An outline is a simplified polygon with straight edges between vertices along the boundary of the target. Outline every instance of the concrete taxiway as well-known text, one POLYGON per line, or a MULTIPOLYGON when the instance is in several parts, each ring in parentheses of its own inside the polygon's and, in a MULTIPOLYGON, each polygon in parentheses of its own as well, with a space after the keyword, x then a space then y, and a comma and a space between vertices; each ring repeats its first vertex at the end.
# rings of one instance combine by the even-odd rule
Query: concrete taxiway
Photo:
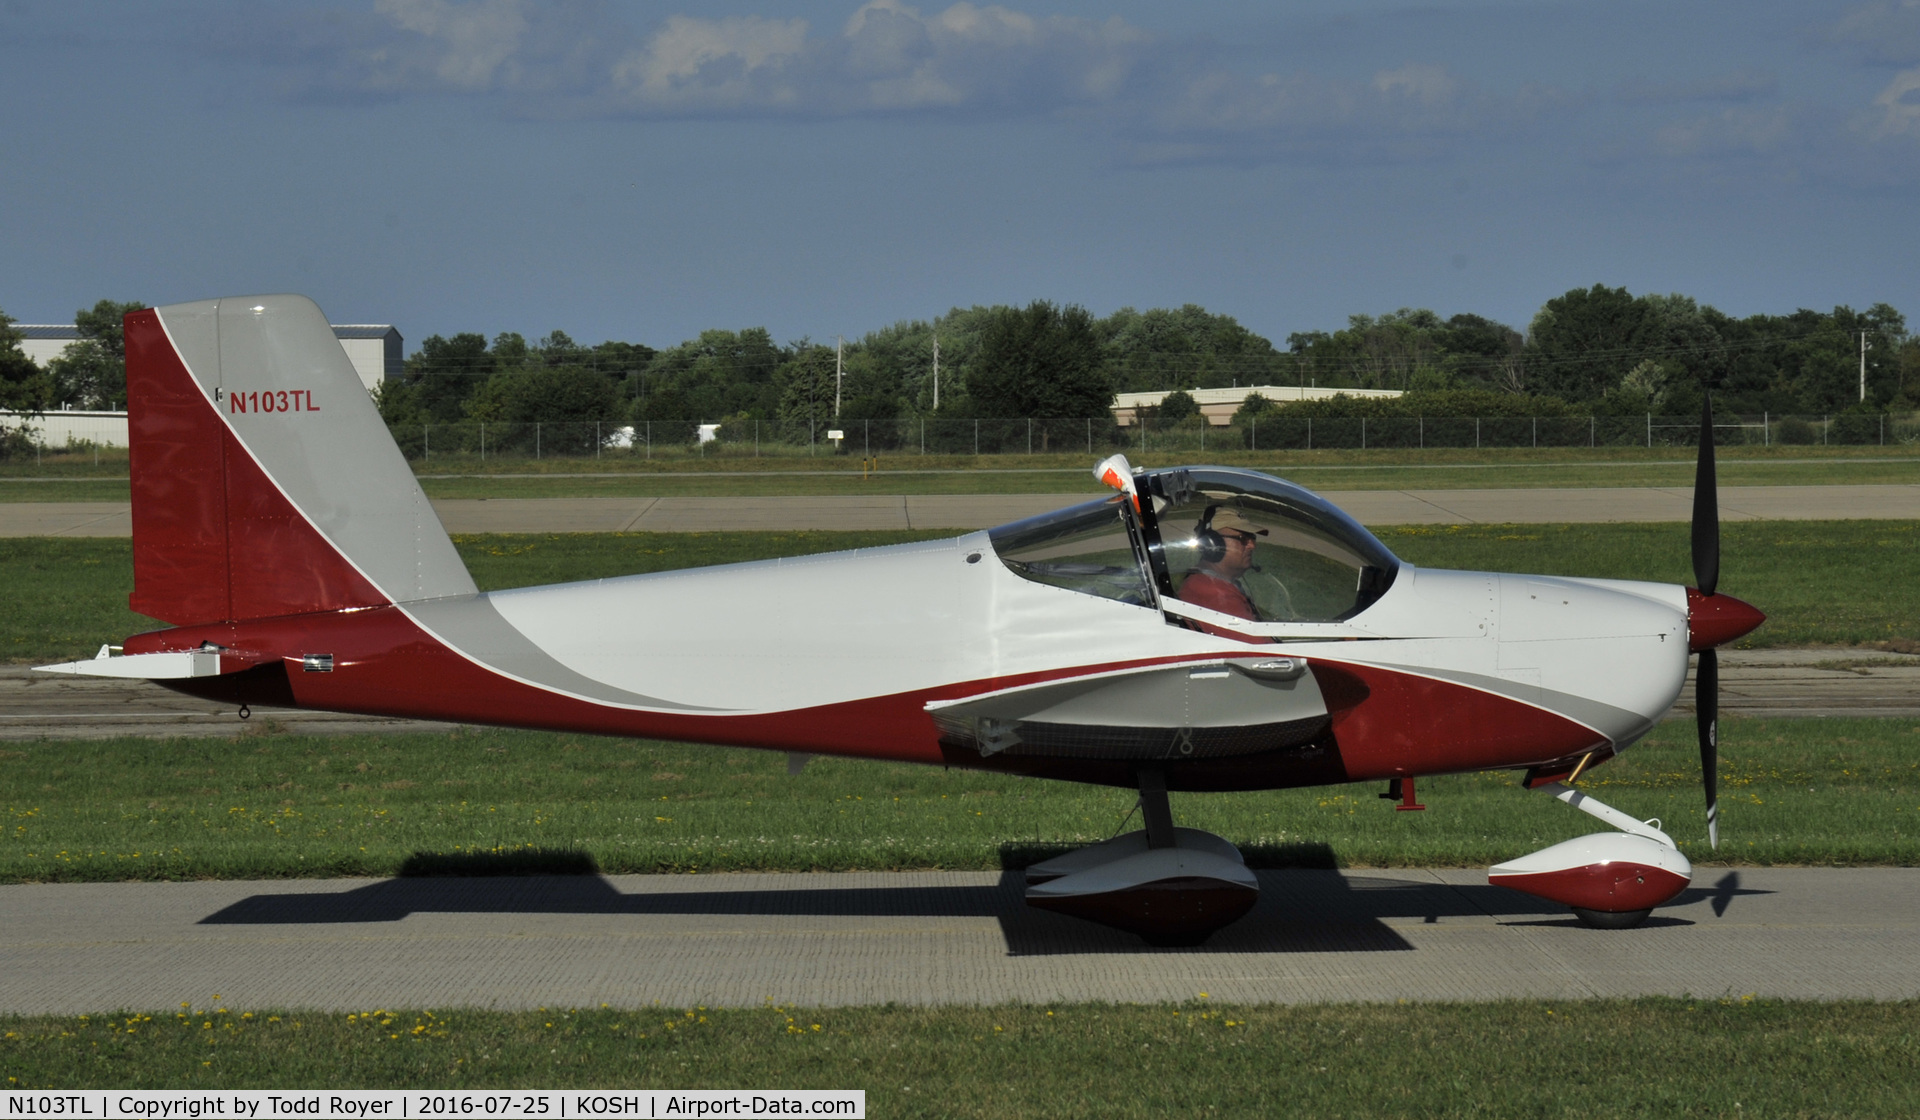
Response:
MULTIPOLYGON (((1085 493, 982 495, 826 495, 767 497, 625 497, 529 499, 437 499, 432 504, 452 533, 657 531, 661 532, 904 529, 967 530, 993 526, 1088 500, 1096 494, 1085 493)), ((1684 522, 1691 519, 1691 489, 1686 487, 1323 491, 1324 496, 1365 524, 1684 522)), ((1723 521, 1770 519, 1920 519, 1920 485, 1723 486, 1718 493, 1723 521)), ((105 502, 0 503, 0 536, 130 536, 130 504, 105 502)))
POLYGON ((1277 1002, 1571 998, 1650 995, 1893 999, 1920 995, 1920 869, 1700 869, 1690 890, 1635 931, 1589 931, 1560 908, 1489 884, 1481 871, 1265 871, 1257 910, 1198 949, 1152 949, 1130 936, 1024 906, 1017 873, 843 873, 0 886, 0 1012, 37 1014, 176 1009, 182 1004, 316 1009, 709 1006, 999 1003, 1096 1000, 1277 1002))

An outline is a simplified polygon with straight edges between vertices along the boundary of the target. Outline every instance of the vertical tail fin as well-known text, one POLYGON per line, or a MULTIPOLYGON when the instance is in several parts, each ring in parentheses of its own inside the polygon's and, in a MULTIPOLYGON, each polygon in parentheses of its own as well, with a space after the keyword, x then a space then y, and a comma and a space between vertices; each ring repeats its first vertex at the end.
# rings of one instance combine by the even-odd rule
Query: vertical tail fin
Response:
POLYGON ((224 298, 143 310, 126 316, 135 584, 129 605, 138 612, 178 625, 343 609, 475 593, 475 585, 317 305, 300 295, 224 298))

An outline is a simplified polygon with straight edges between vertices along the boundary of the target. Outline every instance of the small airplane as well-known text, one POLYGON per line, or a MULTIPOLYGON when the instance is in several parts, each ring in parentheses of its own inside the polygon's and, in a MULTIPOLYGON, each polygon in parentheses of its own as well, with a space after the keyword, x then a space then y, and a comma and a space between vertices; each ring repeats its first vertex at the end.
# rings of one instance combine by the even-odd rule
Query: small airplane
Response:
POLYGON ((253 704, 710 743, 960 767, 1136 789, 1144 828, 1028 868, 1029 904, 1137 933, 1152 944, 1195 944, 1252 909, 1259 885, 1231 842, 1172 822, 1169 791, 1258 790, 1381 780, 1411 810, 1419 777, 1499 768, 1614 827, 1493 866, 1490 881, 1567 905, 1591 926, 1632 927, 1688 886, 1692 866, 1667 833, 1574 789, 1572 782, 1648 734, 1681 693, 1691 652, 1699 655, 1697 704, 1709 837, 1717 847, 1716 649, 1765 621, 1759 610, 1716 591, 1719 547, 1712 439, 1701 440, 1691 542, 1697 586, 1415 568, 1336 507, 1301 487, 1252 470, 1204 466, 1135 471, 1117 454, 1095 468, 1114 493, 1038 517, 945 540, 481 594, 315 303, 298 295, 265 295, 176 304, 126 315, 136 611, 171 624, 46 671, 142 679, 248 709, 253 704))

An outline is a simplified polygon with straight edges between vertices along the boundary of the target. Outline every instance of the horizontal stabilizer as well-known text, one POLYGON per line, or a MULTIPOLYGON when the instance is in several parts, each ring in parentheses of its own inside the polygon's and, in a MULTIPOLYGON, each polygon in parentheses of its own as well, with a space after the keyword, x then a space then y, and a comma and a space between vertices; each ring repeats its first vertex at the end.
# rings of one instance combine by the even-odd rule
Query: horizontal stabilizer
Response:
POLYGON ((111 656, 107 647, 102 647, 99 655, 92 659, 36 667, 33 671, 116 678, 158 680, 218 676, 221 672, 220 650, 210 648, 181 651, 171 651, 119 656, 111 656))

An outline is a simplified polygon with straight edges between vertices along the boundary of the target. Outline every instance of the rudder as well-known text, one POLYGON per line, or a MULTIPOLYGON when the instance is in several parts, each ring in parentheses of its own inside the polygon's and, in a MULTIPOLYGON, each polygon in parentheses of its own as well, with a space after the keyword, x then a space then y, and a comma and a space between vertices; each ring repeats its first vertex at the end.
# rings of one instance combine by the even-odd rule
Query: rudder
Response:
POLYGON ((226 298, 137 311, 125 319, 135 568, 133 610, 178 625, 267 617, 474 594, 476 587, 319 308, 304 296, 276 295, 226 298))

